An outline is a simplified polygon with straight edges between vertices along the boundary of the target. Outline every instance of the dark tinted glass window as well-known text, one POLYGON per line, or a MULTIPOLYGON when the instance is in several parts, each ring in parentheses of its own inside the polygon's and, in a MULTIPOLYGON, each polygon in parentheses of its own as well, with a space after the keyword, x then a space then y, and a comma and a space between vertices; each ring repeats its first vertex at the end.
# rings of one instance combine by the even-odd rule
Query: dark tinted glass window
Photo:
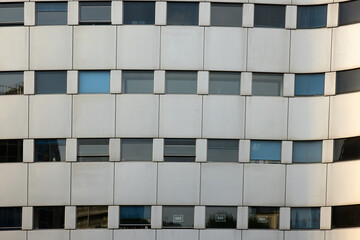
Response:
POLYGON ((297 28, 302 29, 317 28, 326 27, 327 23, 327 5, 319 5, 317 6, 298 6, 297 9, 297 28))
POLYGON ((210 139, 212 140, 208 140, 207 145, 208 148, 207 153, 207 161, 220 162, 238 162, 239 146, 239 141, 237 140, 220 140, 210 139))
POLYGON ((78 139, 78 161, 81 162, 95 162, 108 161, 109 159, 109 139, 78 139))
POLYGON ((0 75, 0 95, 6 95, 23 94, 23 85, 24 87, 23 78, 23 72, 1 72, 0 75))
POLYGON ((43 3, 36 2, 36 25, 66 25, 67 23, 67 2, 41 2, 43 3))
POLYGON ((340 206, 332 207, 332 228, 343 228, 360 227, 360 205, 350 205, 348 206, 340 206))
POLYGON ((35 73, 35 82, 36 94, 62 94, 62 93, 66 94, 67 82, 67 72, 65 71, 39 71, 35 73))
POLYGON ((0 210, 0 231, 3 230, 21 230, 22 224, 22 208, 20 207, 1 207, 0 210))
POLYGON ((111 2, 81 2, 80 0, 79 5, 80 10, 79 19, 79 23, 84 25, 89 24, 111 24, 111 2))
POLYGON ((166 93, 173 94, 196 94, 197 92, 197 72, 183 71, 167 71, 166 74, 166 93))
POLYGON ((152 154, 153 140, 151 139, 121 139, 121 160, 124 161, 151 161, 152 159, 152 154))
POLYGON ((165 139, 164 144, 164 161, 167 162, 195 162, 195 155, 196 149, 195 151, 196 140, 194 139, 165 139))
POLYGON ((64 139, 42 139, 40 140, 35 140, 34 144, 35 146, 35 162, 40 162, 59 161, 65 161, 65 154, 66 140, 64 139))
POLYGON ((210 72, 209 77, 209 94, 213 94, 232 95, 239 95, 240 93, 240 73, 232 72, 210 72))
POLYGON ((64 222, 65 208, 63 207, 58 206, 56 207, 34 207, 33 210, 33 225, 34 229, 60 229, 64 228, 64 222))
POLYGON ((77 228, 107 228, 108 218, 108 207, 106 206, 79 206, 75 209, 77 209, 77 228))
POLYGON ((324 95, 324 88, 325 74, 321 73, 323 74, 296 74, 295 77, 295 96, 300 96, 319 95, 324 95))
POLYGON ((338 21, 340 26, 343 25, 349 24, 356 23, 360 22, 360 13, 359 15, 360 9, 360 1, 358 0, 356 1, 350 1, 339 3, 339 21, 338 21))
POLYGON ((348 93, 358 91, 360 91, 360 69, 353 69, 355 70, 341 71, 337 72, 336 75, 336 94, 348 93))
POLYGON ((24 3, 1 3, 0 6, 0 26, 5 26, 20 25, 24 25, 24 3))
POLYGON ((281 5, 269 5, 255 4, 254 22, 254 26, 257 27, 282 28, 286 27, 285 26, 285 6, 281 5))
POLYGON ((253 73, 252 78, 253 78, 252 83, 252 95, 257 96, 282 96, 283 80, 283 74, 271 74, 257 73, 253 73))
POLYGON ((206 207, 206 228, 236 228, 237 214, 237 207, 206 207))
POLYGON ((126 24, 142 24, 140 25, 149 24, 154 24, 155 22, 155 2, 130 2, 124 1, 123 4, 123 18, 124 16, 123 23, 126 24))
POLYGON ((291 229, 319 229, 320 227, 320 208, 318 207, 313 207, 311 208, 291 208, 291 229))
POLYGON ((198 11, 199 5, 198 3, 186 2, 167 2, 167 25, 198 25, 198 11))
POLYGON ((292 162, 297 163, 320 163, 322 160, 322 141, 294 141, 293 144, 293 158, 292 162))
POLYGON ((0 140, 0 162, 22 162, 23 158, 23 140, 0 140))
POLYGON ((163 228, 193 228, 194 226, 194 207, 190 206, 164 206, 162 210, 163 212, 163 228))
POLYGON ((123 229, 139 229, 150 228, 151 226, 151 207, 149 206, 120 206, 120 228, 123 229))
POLYGON ((242 4, 215 3, 211 3, 211 25, 214 26, 222 26, 241 27, 242 25, 242 4))
POLYGON ((149 94, 153 93, 154 77, 154 72, 152 71, 123 71, 122 74, 122 85, 123 93, 149 93, 149 94))
POLYGON ((334 154, 333 159, 334 161, 338 161, 353 160, 360 159, 360 137, 353 137, 355 138, 341 139, 335 139, 334 142, 334 154))
POLYGON ((279 208, 277 207, 249 207, 249 218, 248 225, 249 229, 278 229, 279 225, 279 208))

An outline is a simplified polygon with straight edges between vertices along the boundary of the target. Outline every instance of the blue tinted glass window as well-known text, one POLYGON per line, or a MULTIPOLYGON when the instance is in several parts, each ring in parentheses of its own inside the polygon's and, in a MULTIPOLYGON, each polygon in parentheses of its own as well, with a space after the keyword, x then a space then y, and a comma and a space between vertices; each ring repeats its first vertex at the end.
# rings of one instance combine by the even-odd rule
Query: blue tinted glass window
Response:
POLYGON ((322 162, 322 141, 301 141, 297 142, 293 142, 293 162, 296 163, 318 162, 322 162))
POLYGON ((124 1, 123 4, 123 8, 124 24, 139 24, 143 25, 150 24, 154 24, 155 22, 155 2, 132 2, 124 1))
POLYGON ((109 93, 110 91, 110 71, 79 71, 79 93, 109 93))
POLYGON ((320 227, 320 208, 318 207, 313 207, 311 208, 291 208, 291 229, 319 229, 320 227))
POLYGON ((323 74, 297 74, 295 78, 295 94, 296 96, 317 95, 323 95, 324 93, 324 83, 325 75, 323 74))
POLYGON ((197 3, 185 2, 168 2, 167 5, 167 24, 170 25, 198 25, 198 12, 199 4, 197 3))
POLYGON ((151 207, 149 206, 120 206, 120 228, 149 228, 151 224, 151 207))
POLYGON ((257 160, 274 161, 280 161, 281 159, 281 141, 251 141, 251 145, 250 158, 252 160, 259 161, 257 160))
POLYGON ((318 6, 298 6, 297 9, 297 28, 302 29, 317 28, 326 27, 327 21, 327 5, 320 5, 318 6))
POLYGON ((37 1, 36 6, 36 25, 66 25, 67 23, 67 2, 48 2, 38 3, 37 1))

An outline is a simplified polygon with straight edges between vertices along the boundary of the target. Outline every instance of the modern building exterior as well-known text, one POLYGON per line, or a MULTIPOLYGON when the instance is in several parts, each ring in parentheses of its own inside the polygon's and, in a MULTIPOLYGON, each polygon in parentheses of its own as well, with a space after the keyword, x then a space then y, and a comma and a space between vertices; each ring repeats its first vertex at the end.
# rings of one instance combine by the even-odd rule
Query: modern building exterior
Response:
POLYGON ((360 240, 360 136, 360 1, 314 0, 219 0, 215 2, 117 1, 21 2, 7 0, 0 4, 0 240, 301 240, 360 240))

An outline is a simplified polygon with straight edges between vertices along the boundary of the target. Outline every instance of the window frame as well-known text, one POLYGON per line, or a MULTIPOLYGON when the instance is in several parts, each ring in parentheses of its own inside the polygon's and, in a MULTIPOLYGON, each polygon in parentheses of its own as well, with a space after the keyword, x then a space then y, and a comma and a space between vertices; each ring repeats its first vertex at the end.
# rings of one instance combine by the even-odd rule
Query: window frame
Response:
POLYGON ((164 140, 164 162, 195 162, 196 158, 196 139, 186 139, 182 138, 182 139, 167 138, 165 139, 164 140), (190 147, 193 148, 193 154, 189 153, 172 153, 173 148, 172 150, 171 146, 178 146, 174 148, 178 148, 185 149, 187 148, 190 149, 190 147), (179 144, 173 144, 177 142, 179 144), (181 144, 181 143, 185 143, 186 144, 181 144))
POLYGON ((148 70, 122 70, 122 87, 122 93, 125 94, 153 94, 154 92, 154 71, 148 70), (128 85, 129 85, 129 81, 139 81, 143 84, 144 81, 149 81, 149 86, 150 84, 152 90, 148 89, 145 91, 135 90, 131 89, 134 87, 130 87, 130 91, 128 85), (134 76, 130 76, 133 74, 139 74, 137 78, 139 78, 139 75, 142 75, 140 79, 130 79, 135 77, 134 76), (150 78, 148 80, 148 74, 150 78))
POLYGON ((295 79, 294 96, 298 97, 309 96, 324 96, 325 86, 325 73, 314 73, 312 74, 295 74, 295 79), (318 91, 319 89, 316 89, 316 84, 319 84, 321 89, 320 88, 320 92, 318 91), (305 88, 304 90, 304 85, 308 85, 306 90, 305 88), (313 82, 317 81, 315 84, 313 82))
MULTIPOLYGON (((229 139, 208 139, 207 142, 207 162, 238 162, 239 160, 239 140, 229 139), (214 150, 220 152, 216 154, 223 155, 230 152, 228 151, 236 151, 235 156, 230 156, 235 158, 231 158, 230 157, 231 161, 227 160, 219 160, 219 158, 211 158, 212 154, 211 152, 213 148, 214 150), (220 142, 225 143, 227 143, 227 145, 217 145, 215 144, 220 142), (232 147, 230 143, 232 143, 235 145, 235 149, 231 148, 232 147)), ((235 153, 230 153, 233 154, 235 153)))
POLYGON ((0 231, 11 230, 21 230, 22 228, 22 207, 0 207, 0 226, 0 231), (7 223, 8 226, 1 226, 2 223, 7 223), (2 212, 4 211, 7 213, 6 215, 2 212), (13 222, 10 224, 11 220, 13 222), (6 210, 10 210, 11 211, 6 211, 6 210), (13 225, 11 226, 8 225, 13 225))
MULTIPOLYGON (((151 206, 149 205, 124 205, 120 206, 119 225, 119 229, 150 229, 151 227, 151 206), (145 208, 143 210, 144 218, 139 218, 136 220, 140 222, 138 223, 123 223, 122 222, 121 218, 122 219, 121 215, 124 210, 122 212, 122 208, 145 208), (145 218, 145 214, 147 218, 145 218), (148 213, 149 215, 146 214, 148 213), (146 222, 147 220, 147 224, 146 222)), ((130 219, 130 222, 134 221, 135 222, 135 220, 137 216, 133 215, 135 216, 132 218, 126 218, 129 222, 129 219, 130 219)))
MULTIPOLYGON (((243 10, 243 4, 241 3, 229 3, 215 2, 211 2, 210 19, 210 26, 221 27, 242 27, 243 23, 242 24, 243 10), (241 14, 239 14, 240 16, 239 15, 240 22, 234 23, 235 24, 224 23, 218 24, 220 23, 214 23, 215 16, 214 18, 215 12, 217 11, 214 11, 216 7, 222 7, 225 9, 227 8, 232 10, 235 8, 241 8, 241 14)), ((216 13, 217 14, 218 14, 222 11, 216 13)))
POLYGON ((67 94, 67 71, 63 70, 56 70, 54 71, 35 71, 35 94, 39 94, 43 95, 48 94, 67 94), (62 86, 61 89, 53 88, 55 84, 52 84, 52 81, 59 81, 59 79, 53 79, 48 75, 52 75, 57 73, 58 77, 62 76, 61 77, 60 81, 61 80, 60 84, 56 85, 55 86, 55 87, 62 86), (46 89, 50 87, 50 89, 46 89), (43 75, 45 76, 40 76, 43 75))
POLYGON ((284 74, 272 73, 253 73, 252 76, 252 96, 257 96, 276 97, 280 97, 284 95, 284 74), (258 85, 255 84, 258 83, 264 83, 268 84, 270 83, 277 84, 278 89, 276 95, 271 92, 263 94, 261 90, 253 87, 258 85), (255 89, 255 93, 254 90, 254 88, 255 89))
POLYGON ((290 219, 290 229, 295 230, 309 230, 320 229, 320 207, 293 207, 291 208, 290 219), (305 210, 311 211, 311 214, 315 213, 312 211, 316 210, 315 214, 318 215, 314 218, 316 219, 312 219, 313 216, 311 216, 310 226, 295 226, 295 222, 292 220, 297 218, 293 216, 295 210, 301 211, 302 210, 307 211, 305 210), (313 222, 317 221, 316 222, 316 223, 313 222), (314 223, 315 225, 315 226, 313 225, 314 223))
MULTIPOLYGON (((182 2, 176 1, 174 2, 167 2, 166 19, 166 24, 170 26, 198 26, 199 24, 199 2, 182 2), (181 4, 185 4, 184 5, 190 6, 194 7, 194 12, 196 12, 196 16, 194 16, 195 22, 191 22, 192 20, 193 19, 189 19, 185 22, 180 22, 185 20, 182 19, 182 20, 177 19, 173 20, 170 18, 168 17, 173 15, 168 12, 175 9, 179 9, 179 5, 181 4), (169 5, 170 7, 171 10, 169 10, 169 5)), ((180 12, 174 12, 184 18, 183 14, 180 10, 180 12)), ((187 10, 183 7, 185 6, 181 6, 185 9, 181 9, 183 10, 187 10)), ((191 11, 190 7, 189 6, 188 12, 189 10, 191 11)))
POLYGON ((13 163, 23 162, 23 139, 1 139, 0 142, 0 146, 1 148, 2 144, 7 145, 3 147, 6 148, 7 153, 5 154, 2 151, 1 153, 0 151, 0 164, 3 163, 13 163), (17 149, 16 154, 16 156, 10 156, 9 155, 9 147, 13 146, 11 145, 15 145, 17 149), (13 158, 15 157, 17 159, 14 161, 12 160, 11 162, 9 158, 13 158), (4 155, 1 155, 2 154, 4 154, 4 155))
MULTIPOLYGON (((279 222, 280 208, 278 207, 263 207, 251 206, 249 207, 248 218, 248 229, 279 229, 279 222), (262 227, 261 223, 258 222, 259 226, 254 225, 252 224, 255 224, 250 221, 256 220, 257 217, 256 214, 261 215, 259 214, 266 215, 275 215, 276 227, 271 227, 271 223, 269 227, 262 227), (258 210, 265 211, 265 213, 257 213, 258 210), (268 213, 266 212, 267 210, 268 212, 268 213), (272 214, 271 212, 272 210, 272 214)), ((264 218, 266 217, 262 217, 260 216, 260 218, 264 218)))
MULTIPOLYGON (((263 28, 272 28, 283 29, 285 28, 286 18, 286 5, 278 4, 255 4, 254 9, 254 27, 263 28), (281 6, 283 13, 283 19, 281 19, 282 22, 280 26, 277 26, 272 23, 265 23, 267 24, 262 23, 258 23, 256 22, 260 20, 257 20, 257 11, 259 11, 259 7, 264 7, 266 6, 270 8, 268 9, 277 7, 280 9, 281 6)), ((270 10, 268 10, 267 14, 269 15, 268 18, 271 17, 279 15, 277 14, 272 14, 270 17, 270 10)))
MULTIPOLYGON (((282 147, 282 141, 278 140, 251 140, 250 145, 250 162, 257 163, 281 163, 282 147), (257 157, 254 158, 254 154, 253 149, 257 147, 252 145, 257 143, 258 144, 264 145, 262 144, 268 143, 273 145, 275 144, 281 146, 275 146, 280 148, 276 150, 276 157, 279 157, 280 158, 274 159, 264 159, 257 157)), ((265 152, 266 151, 268 150, 270 146, 265 146, 265 152)), ((263 153, 263 151, 260 155, 268 154, 268 153, 268 152, 263 153)), ((269 154, 270 154, 274 155, 275 154, 270 152, 269 154)), ((271 148, 274 148, 274 146, 271 146, 271 148)), ((260 147, 264 147, 264 146, 258 146, 260 147)), ((271 158, 275 158, 275 157, 271 157, 271 158)))
MULTIPOLYGON (((163 229, 193 229, 194 227, 194 206, 163 206, 162 217, 162 223, 163 229), (174 221, 175 217, 178 217, 178 223, 180 223, 181 219, 185 219, 186 216, 186 219, 190 218, 190 222, 184 226, 178 226, 172 225, 176 222, 174 221), (174 220, 167 222, 165 222, 166 217, 165 214, 171 215, 172 214, 172 219, 174 220), (188 213, 187 212, 183 213, 185 208, 188 212, 189 210, 189 216, 184 215, 188 213), (175 213, 177 214, 173 214, 170 212, 173 211, 176 210, 175 213)), ((184 221, 185 220, 181 221, 184 222, 184 221)))
POLYGON ((213 229, 236 229, 237 223, 237 207, 235 206, 206 206, 205 213, 205 222, 206 228, 213 229), (214 226, 210 225, 210 219, 212 219, 213 214, 209 212, 211 211, 215 211, 214 216, 215 214, 213 225, 214 223, 214 226), (216 220, 216 214, 221 215, 225 215, 225 220, 225 221, 221 220, 221 218, 224 218, 224 216, 219 216, 219 221, 216 220), (232 219, 234 217, 233 221, 229 220, 230 221, 228 224, 229 215, 232 219), (224 212, 219 212, 222 211, 224 212))
POLYGON ((106 94, 110 93, 110 74, 111 74, 109 70, 79 70, 78 73, 78 93, 81 94, 106 94), (100 84, 101 88, 99 88, 98 84, 100 84), (101 82, 103 81, 107 81, 105 83, 101 82), (98 75, 100 76, 95 76, 98 75))
MULTIPOLYGON (((123 138, 120 140, 121 144, 121 153, 120 160, 123 161, 131 161, 152 161, 153 147, 153 139, 151 138, 123 138), (151 142, 151 152, 146 154, 149 154, 148 159, 134 159, 124 158, 124 152, 128 150, 125 149, 129 146, 128 145, 135 146, 136 149, 140 147, 136 147, 142 144, 150 144, 151 142), (125 143, 126 145, 124 145, 125 143), (139 142, 136 142, 137 141, 139 142)), ((139 149, 136 150, 139 151, 139 149)))
POLYGON ((33 229, 64 229, 65 223, 65 207, 63 206, 34 206, 33 209, 33 229), (45 221, 41 221, 41 218, 52 218, 52 221, 57 221, 52 224, 56 226, 46 226, 46 225, 50 225, 49 221, 45 221), (40 215, 46 213, 50 213, 48 214, 53 216, 51 217, 43 215, 41 217, 40 215), (60 211, 62 215, 58 216, 56 215, 60 213, 60 211), (41 224, 45 223, 43 222, 47 222, 46 223, 45 226, 41 224), (56 219, 53 218, 58 218, 56 219))
POLYGON ((228 72, 210 71, 209 74, 209 95, 227 95, 236 96, 240 95, 241 91, 241 73, 239 72, 228 72), (221 88, 220 89, 217 85, 221 83, 219 82, 224 82, 221 84, 223 84, 221 88), (226 79, 224 80, 219 80, 221 79, 226 79), (233 87, 237 85, 235 88, 233 87))
POLYGON ((80 138, 78 139, 77 140, 77 162, 108 162, 110 159, 110 140, 107 138, 80 138), (81 145, 88 146, 92 146, 96 145, 100 146, 105 146, 107 145, 107 149, 108 149, 107 153, 80 153, 81 147, 81 145), (100 141, 107 142, 107 144, 100 144, 96 144, 96 141, 100 141), (87 142, 89 143, 93 143, 91 144, 83 144, 87 142), (95 159, 93 160, 88 160, 90 159, 95 159), (84 160, 81 159, 83 158, 84 160))
POLYGON ((8 88, 11 89, 15 89, 16 93, 11 93, 12 90, 8 91, 2 90, 4 91, 0 91, 0 96, 19 95, 23 95, 24 93, 24 72, 20 71, 3 71, 5 72, 0 72, 0 90, 2 86, 2 89, 8 88), (16 81, 16 87, 14 88, 10 88, 9 84, 7 84, 5 83, 6 81, 11 82, 15 82, 14 79, 6 79, 6 75, 10 76, 14 76, 18 75, 18 77, 22 79, 22 80, 19 82, 23 84, 18 84, 20 83, 16 81), (4 85, 2 82, 4 81, 4 85))
POLYGON ((35 2, 35 25, 38 26, 50 26, 63 25, 67 25, 68 23, 68 2, 61 1, 57 2, 51 2, 45 1, 47 2, 35 2), (38 12, 66 12, 65 23, 60 22, 62 23, 48 24, 47 22, 45 23, 40 23, 39 25, 39 19, 38 12), (65 4, 66 6, 66 10, 64 11, 57 10, 51 11, 50 10, 46 11, 40 11, 39 8, 42 5, 46 6, 45 5, 47 4, 56 5, 65 4))
MULTIPOLYGON (((313 163, 321 163, 322 161, 322 154, 323 142, 320 140, 312 140, 308 141, 293 141, 293 148, 292 159, 292 163, 300 164, 313 163), (320 151, 320 157, 319 159, 315 161, 314 158, 315 157, 311 157, 307 156, 306 161, 297 161, 295 156, 294 156, 296 153, 296 145, 301 145, 301 144, 305 145, 306 143, 306 146, 302 146, 304 148, 305 147, 306 149, 306 155, 312 154, 313 152, 313 148, 312 150, 308 148, 315 147, 317 146, 310 146, 308 145, 315 144, 320 144, 320 149, 317 149, 317 151, 320 151)), ((303 148, 302 150, 299 152, 304 152, 303 148)), ((301 146, 297 146, 300 147, 302 147, 301 146)))
POLYGON ((16 21, 18 20, 3 21, 2 23, 0 20, 0 27, 5 26, 24 26, 24 2, 3 2, 5 3, 0 3, 0 15, 1 13, 1 9, 11 8, 10 5, 16 6, 18 7, 11 7, 14 8, 22 8, 22 20, 16 21))
POLYGON ((97 229, 101 228, 104 229, 108 228, 108 206, 76 206, 76 228, 79 229, 97 229), (91 225, 90 223, 92 218, 96 217, 98 215, 102 216, 105 213, 103 212, 98 213, 100 214, 90 213, 92 212, 90 211, 99 208, 104 208, 100 210, 103 211, 106 209, 106 215, 105 226, 101 225, 99 226, 91 227, 91 225), (79 219, 80 217, 84 217, 87 218, 87 226, 84 227, 80 226, 79 225, 79 219), (79 210, 81 209, 82 207, 85 211, 87 207, 87 212, 84 212, 84 216, 79 216, 80 214, 79 210))
POLYGON ((176 71, 170 70, 172 71, 166 71, 165 74, 165 93, 168 94, 197 94, 198 75, 198 71, 176 71), (182 90, 175 86, 181 81, 187 81, 181 84, 186 86, 182 90), (186 78, 181 79, 181 77, 185 77, 186 78), (192 91, 187 91, 190 89, 192 91), (181 76, 176 76, 176 75, 180 75, 181 76), (176 85, 171 85, 174 84, 176 85))
POLYGON ((79 1, 79 25, 111 25, 112 22, 110 21, 112 20, 111 13, 111 1, 79 1), (105 7, 109 7, 109 18, 105 20, 93 19, 87 20, 82 20, 81 18, 83 9, 81 8, 87 6, 87 7, 91 6, 95 6, 99 7, 100 6, 105 7))
POLYGON ((124 1, 123 4, 123 24, 126 25, 155 25, 155 8, 156 10, 155 2, 153 1, 124 1), (153 12, 151 17, 153 17, 151 23, 147 23, 144 21, 145 23, 128 23, 128 19, 127 21, 126 18, 128 11, 127 12, 126 8, 131 6, 128 5, 135 4, 133 5, 140 4, 141 3, 145 3, 150 5, 151 2, 153 5, 153 12))
POLYGON ((326 28, 327 26, 327 4, 322 4, 318 5, 298 5, 297 8, 297 29, 311 29, 326 28), (316 11, 320 9, 325 12, 324 19, 321 20, 324 22, 318 25, 310 26, 310 18, 309 14, 311 14, 310 11, 313 11, 313 13, 315 12, 317 13, 313 15, 318 16, 320 15, 316 11), (301 21, 301 11, 306 11, 307 9, 308 13, 308 15, 305 22, 307 22, 307 25, 302 26, 298 26, 301 21), (321 9, 324 8, 326 9, 321 9))

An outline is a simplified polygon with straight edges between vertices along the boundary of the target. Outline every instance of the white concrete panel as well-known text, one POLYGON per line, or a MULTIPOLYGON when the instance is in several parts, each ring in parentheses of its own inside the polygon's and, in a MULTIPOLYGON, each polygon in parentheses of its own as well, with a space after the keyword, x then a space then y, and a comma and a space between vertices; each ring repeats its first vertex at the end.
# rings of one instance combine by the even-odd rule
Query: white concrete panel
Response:
POLYGON ((110 75, 110 92, 113 93, 121 93, 122 91, 122 70, 111 70, 110 75))
POLYGON ((292 0, 292 4, 299 5, 313 5, 324 4, 331 3, 335 0, 292 0))
POLYGON ((0 239, 9 240, 26 240, 26 232, 24 231, 1 231, 0 234, 0 239))
POLYGON ((153 157, 152 155, 153 161, 163 161, 164 155, 164 139, 153 139, 153 157))
POLYGON ((22 207, 22 218, 21 223, 22 221, 22 230, 32 230, 33 226, 33 207, 22 207))
POLYGON ((284 74, 283 81, 283 96, 287 96, 292 97, 294 96, 295 86, 295 74, 284 74))
POLYGON ((69 240, 69 231, 65 230, 38 230, 36 231, 29 231, 27 240, 50 240, 48 239, 55 240, 69 240))
POLYGON ((245 137, 249 139, 269 139, 273 140, 278 139, 283 140, 287 138, 287 124, 288 102, 288 98, 276 97, 248 97, 246 100, 246 132, 245 137))
POLYGON ((114 163, 87 162, 87 163, 81 162, 83 163, 72 163, 72 176, 71 199, 71 204, 76 205, 109 205, 113 203, 113 187, 114 163))
POLYGON ((243 27, 253 27, 254 25, 254 4, 243 4, 243 14, 242 23, 243 27))
POLYGON ((284 230, 290 230, 290 223, 291 211, 289 207, 282 207, 281 209, 280 207, 279 220, 279 229, 284 230))
POLYGON ((76 206, 65 206, 65 221, 64 228, 67 229, 76 229, 76 214, 76 206))
POLYGON ((249 140, 240 140, 239 149, 239 162, 249 162, 250 160, 250 147, 251 141, 249 140))
POLYGON ((237 96, 204 96, 203 103, 203 138, 244 138, 245 118, 245 97, 237 96))
POLYGON ((1 96, 0 107, 0 138, 4 139, 19 138, 28 138, 28 96, 19 96, 13 95, 11 96, 1 96))
POLYGON ((332 211, 332 207, 321 207, 320 210, 320 229, 331 229, 332 215, 331 217, 332 211))
POLYGON ((77 160, 77 139, 66 139, 66 161, 69 162, 76 162, 77 160))
POLYGON ((122 95, 117 95, 116 100, 116 136, 125 137, 158 137, 159 96, 154 95, 136 94, 124 94, 122 95))
POLYGON ((292 163, 292 158, 293 142, 291 141, 282 141, 281 148, 281 163, 285 164, 289 164, 292 163))
POLYGON ((360 234, 360 228, 349 228, 347 229, 335 229, 330 231, 326 231, 326 240, 356 240, 359 238, 360 234))
POLYGON ((158 71, 154 71, 154 93, 157 94, 164 94, 165 92, 165 71, 159 70, 158 71))
POLYGON ((280 206, 284 204, 285 196, 285 166, 278 164, 246 164, 244 167, 244 205, 255 206, 280 206))
POLYGON ((24 139, 23 142, 23 162, 28 163, 30 163, 34 162, 34 139, 24 139))
POLYGON ((98 95, 89 94, 85 95, 77 95, 73 97, 73 137, 115 137, 115 95, 108 95, 100 94, 98 95))
POLYGON ((15 70, 28 70, 29 38, 29 28, 21 27, 2 27, 0 30, 0 53, 1 51, 0 58, 0 71, 15 70))
POLYGON ((72 69, 72 27, 68 26, 41 26, 39 27, 34 27, 30 28, 30 70, 45 70, 68 69, 72 69))
POLYGON ((67 71, 67 94, 77 94, 78 92, 78 71, 67 71))
POLYGON ((151 228, 154 229, 161 229, 162 227, 162 206, 152 206, 151 209, 151 228))
POLYGON ((71 233, 71 240, 100 240, 98 239, 105 240, 112 240, 112 231, 105 229, 86 229, 82 230, 72 230, 71 233))
POLYGON ((238 207, 237 210, 237 229, 248 229, 248 207, 238 207))
POLYGON ((290 30, 267 28, 254 28, 247 31, 249 35, 248 40, 249 45, 248 48, 248 56, 247 69, 248 71, 271 72, 289 72, 289 60, 290 38, 290 30))
POLYGON ((209 92, 209 72, 207 71, 198 71, 197 78, 197 94, 208 94, 209 92))
POLYGON ((165 2, 157 2, 159 1, 155 2, 155 25, 166 25, 167 3, 165 2))
POLYGON ((252 95, 252 73, 248 72, 242 72, 241 75, 241 79, 240 86, 241 84, 240 90, 240 94, 243 95, 252 95))
MULTIPOLYGON (((24 25, 27 26, 34 26, 35 24, 35 2, 26 2, 25 0, 24 5, 24 25)), ((4 0, 0 1, 3 2, 3 1, 4 0)))
POLYGON ((66 138, 71 136, 71 119, 72 97, 65 95, 35 95, 30 97, 29 112, 29 136, 32 138, 66 138))
POLYGON ((118 206, 109 206, 108 209, 108 228, 111 229, 115 229, 119 228, 120 212, 120 207, 118 206))
POLYGON ((210 20, 211 4, 207 2, 200 2, 199 5, 199 26, 210 26, 210 20))
POLYGON ((24 81, 24 92, 25 96, 27 94, 31 95, 35 94, 35 71, 24 71, 23 79, 24 81))
POLYGON ((303 98, 289 98, 289 110, 288 131, 288 135, 289 139, 296 140, 307 140, 326 139, 328 136, 329 105, 329 97, 307 97, 303 98))
POLYGON ((304 73, 315 72, 325 72, 330 70, 331 48, 331 41, 332 29, 321 28, 323 29, 301 30, 292 31, 291 36, 291 52, 290 67, 290 71, 298 73, 300 72, 304 73))
POLYGON ((247 30, 243 28, 225 27, 210 27, 205 29, 205 43, 204 70, 221 70, 242 71, 246 70, 246 58, 247 36, 247 30))
POLYGON ((124 205, 156 205, 157 179, 157 164, 151 162, 147 163, 143 162, 122 162, 115 165, 115 189, 114 193, 115 197, 115 204, 124 205))
POLYGON ((291 4, 291 0, 270 0, 272 1, 266 0, 249 0, 250 3, 261 3, 270 4, 268 3, 275 4, 291 4))
POLYGON ((79 1, 72 1, 68 2, 68 25, 78 25, 79 23, 79 1))
POLYGON ((183 239, 190 240, 198 240, 198 234, 199 236, 198 230, 184 229, 176 229, 178 230, 172 229, 174 230, 158 230, 157 233, 157 240, 185 240, 183 239))
POLYGON ((111 23, 114 24, 123 24, 123 1, 112 1, 111 4, 111 23))
POLYGON ((160 122, 159 137, 173 137, 180 138, 178 137, 198 138, 201 136, 202 107, 202 97, 194 95, 164 95, 160 97, 160 122))
POLYGON ((327 72, 326 74, 325 72, 324 93, 325 96, 330 95, 335 95, 336 93, 336 72, 327 72))
POLYGON ((284 233, 283 231, 269 230, 244 230, 242 233, 242 240, 283 240, 284 233))
POLYGON ((296 29, 297 25, 297 6, 286 6, 286 11, 285 28, 288 29, 296 29))
POLYGON ((206 208, 205 206, 195 206, 194 209, 194 228, 197 229, 203 229, 205 228, 205 224, 206 208))
POLYGON ((196 139, 196 162, 206 162, 207 160, 207 139, 196 139))
POLYGON ((179 163, 159 163, 158 168, 158 205, 169 205, 173 204, 178 205, 199 205, 200 187, 200 164, 196 163, 186 163, 183 162, 179 163))
POLYGON ((303 231, 286 231, 284 240, 324 240, 325 231, 315 231, 314 230, 310 231, 305 231, 301 230, 303 231))
POLYGON ((74 26, 74 50, 73 57, 74 61, 73 66, 76 69, 111 69, 115 68, 116 54, 116 26, 74 26))
MULTIPOLYGON (((333 3, 335 4, 330 4, 328 5, 327 14, 327 27, 337 27, 338 25, 338 20, 339 8, 339 4, 337 3, 333 3)), ((328 1, 330 0, 326 0, 328 1)))
POLYGON ((71 166, 69 163, 51 162, 48 163, 44 162, 43 163, 29 164, 29 191, 28 195, 29 199, 29 206, 42 206, 65 205, 70 205, 70 178, 71 166))
POLYGON ((156 26, 138 26, 130 25, 128 26, 124 26, 118 27, 118 31, 117 34, 118 38, 117 53, 117 67, 121 69, 159 69, 160 45, 160 27, 156 26))
POLYGON ((27 206, 27 165, 22 163, 2 163, 0 169, 0 206, 27 206))
POLYGON ((241 231, 240 231, 229 229, 223 230, 225 229, 215 229, 211 230, 201 230, 200 233, 200 240, 217 240, 221 239, 232 240, 237 240, 241 239, 241 231))
POLYGON ((236 163, 207 163, 201 165, 201 205, 242 205, 243 172, 243 165, 236 163))
POLYGON ((120 151, 120 139, 110 139, 109 144, 109 161, 115 161, 113 162, 120 161, 121 154, 120 151))
POLYGON ((203 68, 203 46, 204 28, 184 26, 165 26, 161 28, 161 69, 200 70, 203 68))
POLYGON ((141 230, 135 229, 137 230, 124 229, 120 229, 122 230, 118 230, 114 231, 114 240, 124 240, 122 239, 131 240, 155 240, 155 236, 156 232, 153 230, 141 230))
POLYGON ((322 144, 322 163, 329 163, 333 162, 333 154, 334 140, 324 140, 322 144))

